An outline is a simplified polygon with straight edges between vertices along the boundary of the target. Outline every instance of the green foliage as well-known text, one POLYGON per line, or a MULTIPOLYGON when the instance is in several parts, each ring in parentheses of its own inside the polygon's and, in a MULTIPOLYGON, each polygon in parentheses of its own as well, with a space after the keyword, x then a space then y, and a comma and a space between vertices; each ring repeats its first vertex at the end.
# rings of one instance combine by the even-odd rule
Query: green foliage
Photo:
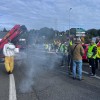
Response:
POLYGON ((71 28, 70 30, 70 34, 75 35, 76 35, 76 28, 71 28))
POLYGON ((95 29, 89 29, 91 30, 87 30, 87 31, 89 38, 95 37, 98 36, 98 32, 100 32, 100 29, 99 31, 95 29))
POLYGON ((3 32, 7 32, 6 27, 5 29, 4 27, 3 32))
POLYGON ((89 35, 85 35, 87 36, 84 38, 85 43, 88 44, 90 42, 90 38, 89 35))
POLYGON ((100 28, 98 31, 98 36, 100 36, 100 28))

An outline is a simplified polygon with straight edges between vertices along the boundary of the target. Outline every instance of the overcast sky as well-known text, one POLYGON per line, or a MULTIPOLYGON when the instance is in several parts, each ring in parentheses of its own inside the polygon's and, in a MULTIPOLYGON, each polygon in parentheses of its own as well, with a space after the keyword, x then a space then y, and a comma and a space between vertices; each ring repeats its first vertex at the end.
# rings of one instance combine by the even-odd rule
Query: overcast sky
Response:
POLYGON ((24 25, 29 29, 39 29, 45 27, 53 28, 58 30, 61 31, 69 29, 69 25, 71 29, 72 28, 76 28, 80 27, 86 29, 86 30, 89 29, 94 28, 99 29, 100 27, 100 0, 0 0, 0 29, 4 27, 9 28, 9 29, 13 27, 13 26, 17 24, 24 25), (69 14, 70 16, 70 21, 69 18, 69 14), (71 10, 69 9, 72 8, 71 10))

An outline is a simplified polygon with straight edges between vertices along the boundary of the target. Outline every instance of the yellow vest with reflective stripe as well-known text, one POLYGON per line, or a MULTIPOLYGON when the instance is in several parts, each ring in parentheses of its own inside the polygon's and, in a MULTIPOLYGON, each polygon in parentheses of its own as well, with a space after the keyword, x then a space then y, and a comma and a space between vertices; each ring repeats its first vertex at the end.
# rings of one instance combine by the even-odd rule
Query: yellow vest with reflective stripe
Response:
POLYGON ((96 59, 96 55, 92 57, 93 53, 92 51, 93 49, 96 45, 96 44, 93 45, 88 47, 87 57, 89 58, 93 57, 92 58, 96 59))
POLYGON ((100 58, 100 47, 97 47, 97 58, 100 58))

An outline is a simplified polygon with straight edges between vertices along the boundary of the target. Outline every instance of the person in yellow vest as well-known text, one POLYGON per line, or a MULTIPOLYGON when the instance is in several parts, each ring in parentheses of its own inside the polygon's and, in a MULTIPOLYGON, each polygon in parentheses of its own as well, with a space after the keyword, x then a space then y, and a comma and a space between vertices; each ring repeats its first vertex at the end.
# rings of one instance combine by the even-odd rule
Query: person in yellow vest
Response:
POLYGON ((14 68, 14 60, 15 50, 15 46, 12 42, 11 44, 11 40, 9 38, 8 43, 5 44, 3 49, 3 53, 5 57, 5 67, 8 74, 11 74, 14 68))
POLYGON ((92 40, 90 42, 89 48, 88 46, 87 57, 89 61, 89 65, 91 66, 92 72, 90 75, 91 76, 95 76, 96 72, 95 73, 96 69, 96 64, 95 64, 97 52, 97 47, 96 43, 92 40))
POLYGON ((72 45, 72 41, 71 42, 70 40, 69 45, 72 45))
POLYGON ((48 47, 49 47, 47 43, 45 45, 45 50, 48 51, 48 47))
POLYGON ((62 57, 61 66, 65 66, 67 61, 67 49, 66 42, 62 41, 64 42, 60 43, 60 45, 58 49, 58 50, 62 57))
POLYGON ((68 74, 71 75, 72 73, 72 60, 71 55, 70 48, 73 44, 72 41, 69 41, 68 50, 67 48, 68 52, 68 74))
POLYGON ((96 63, 96 69, 99 69, 100 65, 100 39, 99 42, 97 44, 97 50, 96 63))

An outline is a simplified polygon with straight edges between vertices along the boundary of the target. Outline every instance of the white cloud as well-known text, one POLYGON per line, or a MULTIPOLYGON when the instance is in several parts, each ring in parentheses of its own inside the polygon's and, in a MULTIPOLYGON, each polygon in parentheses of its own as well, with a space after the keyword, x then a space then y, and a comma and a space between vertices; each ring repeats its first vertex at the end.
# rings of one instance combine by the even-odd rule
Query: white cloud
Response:
POLYGON ((70 12, 70 26, 73 27, 82 27, 86 29, 91 28, 99 28, 100 23, 99 18, 100 20, 100 14, 99 16, 100 10, 99 12, 100 7, 100 5, 99 7, 100 1, 98 0, 1 0, 0 3, 0 21, 3 27, 4 26, 11 26, 11 27, 16 24, 25 24, 28 28, 32 28, 37 29, 47 26, 45 27, 51 27, 56 28, 60 30, 64 30, 68 29, 69 25, 69 9, 72 8, 72 9, 70 12))

